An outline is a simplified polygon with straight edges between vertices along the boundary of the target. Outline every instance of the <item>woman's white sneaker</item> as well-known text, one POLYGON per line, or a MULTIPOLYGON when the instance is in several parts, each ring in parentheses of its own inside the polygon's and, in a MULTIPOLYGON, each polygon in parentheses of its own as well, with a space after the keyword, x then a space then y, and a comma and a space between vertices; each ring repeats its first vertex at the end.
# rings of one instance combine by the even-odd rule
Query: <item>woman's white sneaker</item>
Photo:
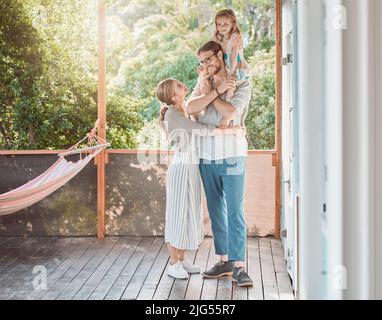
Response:
POLYGON ((201 273, 201 268, 199 266, 191 264, 189 261, 185 260, 183 262, 182 260, 182 265, 185 271, 186 271, 191 274, 201 273))
POLYGON ((172 277, 176 279, 183 279, 185 280, 189 278, 188 273, 183 267, 181 262, 177 262, 177 263, 171 265, 170 263, 169 265, 167 274, 172 277))

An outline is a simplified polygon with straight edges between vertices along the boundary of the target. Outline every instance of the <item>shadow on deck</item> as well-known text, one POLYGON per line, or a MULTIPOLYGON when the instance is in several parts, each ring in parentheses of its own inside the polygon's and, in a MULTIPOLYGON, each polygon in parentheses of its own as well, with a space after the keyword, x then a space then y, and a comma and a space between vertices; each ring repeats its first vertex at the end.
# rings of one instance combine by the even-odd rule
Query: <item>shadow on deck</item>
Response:
MULTIPOLYGON (((169 260, 163 237, 109 237, 103 241, 92 238, 20 238, 8 237, 0 239, 0 299, 135 299, 158 300, 174 299, 201 300, 210 299, 215 300, 249 300, 294 299, 291 283, 287 271, 282 248, 280 241, 267 238, 248 238, 247 269, 254 282, 253 288, 240 288, 233 284, 230 277, 203 280, 199 274, 193 275, 187 280, 175 280, 166 275, 166 268, 169 260), (40 289, 34 289, 34 285, 40 286, 40 289)), ((206 237, 198 251, 189 253, 188 259, 201 266, 205 270, 217 262, 212 239, 206 237)))

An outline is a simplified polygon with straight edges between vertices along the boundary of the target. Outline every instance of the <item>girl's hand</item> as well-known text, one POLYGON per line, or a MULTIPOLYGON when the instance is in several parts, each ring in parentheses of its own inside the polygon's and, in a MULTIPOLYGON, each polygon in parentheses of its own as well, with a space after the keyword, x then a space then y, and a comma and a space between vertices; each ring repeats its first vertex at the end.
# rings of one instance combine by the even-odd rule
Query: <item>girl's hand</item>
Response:
POLYGON ((208 79, 204 79, 199 82, 200 90, 203 95, 207 95, 212 91, 212 87, 210 81, 208 79))
POLYGON ((207 78, 211 75, 208 74, 207 68, 205 68, 202 66, 198 66, 197 70, 198 76, 199 74, 199 79, 203 80, 205 79, 209 79, 207 78))
POLYGON ((209 75, 207 71, 203 66, 200 66, 197 68, 198 76, 199 74, 198 81, 200 87, 201 93, 205 95, 209 94, 212 90, 211 84, 209 80, 209 75))
POLYGON ((218 90, 220 94, 222 94, 228 90, 230 89, 234 91, 235 91, 236 87, 236 85, 235 80, 227 79, 225 80, 224 80, 222 84, 217 87, 217 91, 218 90))

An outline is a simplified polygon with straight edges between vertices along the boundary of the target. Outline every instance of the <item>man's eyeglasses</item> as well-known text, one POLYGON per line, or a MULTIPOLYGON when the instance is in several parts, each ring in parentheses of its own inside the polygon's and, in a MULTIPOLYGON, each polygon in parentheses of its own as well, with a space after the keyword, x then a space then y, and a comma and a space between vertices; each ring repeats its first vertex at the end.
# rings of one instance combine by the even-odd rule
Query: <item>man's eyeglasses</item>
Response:
POLYGON ((215 53, 211 55, 203 60, 201 60, 199 61, 199 65, 201 65, 201 66, 205 64, 209 64, 211 62, 211 58, 217 54, 215 53))

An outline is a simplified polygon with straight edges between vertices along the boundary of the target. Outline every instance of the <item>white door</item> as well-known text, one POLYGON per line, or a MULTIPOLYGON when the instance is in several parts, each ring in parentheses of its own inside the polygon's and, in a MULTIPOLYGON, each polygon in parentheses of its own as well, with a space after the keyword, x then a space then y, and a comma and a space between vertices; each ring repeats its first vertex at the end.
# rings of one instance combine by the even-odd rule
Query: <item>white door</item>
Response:
MULTIPOLYGON (((282 168, 283 190, 282 189, 283 201, 283 223, 282 238, 288 271, 293 281, 296 273, 295 267, 296 265, 296 210, 296 192, 297 188, 296 184, 297 180, 295 174, 296 170, 296 158, 295 131, 297 126, 295 122, 296 116, 296 112, 294 96, 294 75, 295 73, 293 61, 294 57, 293 50, 294 46, 293 17, 293 13, 294 1, 286 1, 283 4, 283 69, 282 116, 282 148, 283 152, 282 157, 283 161, 282 168)), ((295 280, 293 284, 295 289, 295 280)))

